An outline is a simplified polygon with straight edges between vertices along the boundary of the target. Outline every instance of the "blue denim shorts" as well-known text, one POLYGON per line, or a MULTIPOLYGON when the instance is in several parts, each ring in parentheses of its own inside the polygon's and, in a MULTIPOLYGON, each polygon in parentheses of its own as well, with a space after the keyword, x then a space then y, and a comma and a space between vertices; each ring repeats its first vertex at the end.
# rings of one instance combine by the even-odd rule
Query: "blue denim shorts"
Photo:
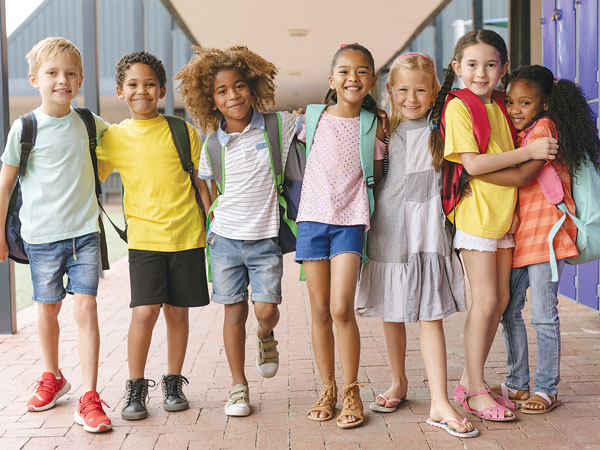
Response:
POLYGON ((212 290, 212 302, 228 305, 249 300, 248 286, 251 285, 251 301, 260 302, 280 304, 282 299, 281 294, 281 280, 283 273, 283 262, 282 251, 277 238, 269 238, 258 240, 236 240, 217 235, 209 229, 207 241, 210 251, 211 272, 213 277, 212 290))
POLYGON ((331 259, 337 255, 343 253, 356 253, 362 258, 363 253, 364 225, 355 225, 349 226, 333 225, 317 222, 299 222, 298 227, 295 261, 299 262, 303 261, 331 259))
POLYGON ((50 304, 62 301, 67 293, 72 294, 77 293, 97 296, 100 268, 100 238, 98 233, 91 233, 79 237, 43 244, 32 244, 24 243, 24 247, 29 259, 33 289, 33 300, 40 303, 50 304), (66 273, 68 280, 66 290, 63 284, 63 277, 66 273))

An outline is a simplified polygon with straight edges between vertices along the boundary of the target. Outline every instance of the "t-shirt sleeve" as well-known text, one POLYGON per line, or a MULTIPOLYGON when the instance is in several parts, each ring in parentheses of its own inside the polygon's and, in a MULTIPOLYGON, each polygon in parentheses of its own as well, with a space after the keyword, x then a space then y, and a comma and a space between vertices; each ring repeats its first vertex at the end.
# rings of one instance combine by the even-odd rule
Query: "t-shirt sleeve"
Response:
POLYGON ((460 163, 460 153, 480 153, 474 135, 472 121, 468 109, 460 99, 453 99, 448 103, 445 113, 445 139, 444 158, 450 161, 460 163))
POLYGON ((543 118, 538 121, 530 132, 527 143, 531 143, 537 139, 546 137, 547 138, 553 138, 558 139, 557 131, 554 123, 551 119, 543 118))
POLYGON ((374 160, 383 160, 385 155, 386 144, 378 139, 376 137, 374 155, 374 160))
POLYGON ((96 126, 96 135, 99 142, 101 140, 103 135, 108 128, 109 128, 110 124, 102 119, 102 118, 94 114, 94 118, 96 126))
POLYGON ((208 136, 202 145, 199 159, 198 168, 198 178, 206 180, 211 180, 215 177, 213 177, 212 169, 209 163, 207 155, 206 146, 208 140, 208 136))
POLYGON ((111 125, 103 132, 103 136, 96 149, 96 153, 98 165, 98 176, 100 180, 104 181, 115 169, 110 157, 112 147, 116 146, 115 144, 116 140, 114 135, 115 125, 111 125))
POLYGON ((187 125, 190 138, 190 142, 191 158, 195 170, 197 170, 199 166, 199 162, 202 145, 201 140, 196 130, 192 125, 188 123, 187 125))
POLYGON ((21 123, 19 118, 12 125, 10 130, 8 134, 7 143, 1 158, 2 162, 7 164, 11 166, 18 167, 20 162, 20 155, 21 123))

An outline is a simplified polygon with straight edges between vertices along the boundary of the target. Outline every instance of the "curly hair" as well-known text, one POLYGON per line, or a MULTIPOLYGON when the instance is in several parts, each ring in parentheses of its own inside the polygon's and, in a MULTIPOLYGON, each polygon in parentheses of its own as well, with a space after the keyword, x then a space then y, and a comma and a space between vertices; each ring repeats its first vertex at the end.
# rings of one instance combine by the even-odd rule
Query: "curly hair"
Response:
MULTIPOLYGON (((375 77, 375 66, 374 59, 370 51, 365 47, 357 43, 342 45, 335 53, 331 63, 330 74, 333 75, 334 70, 340 55, 350 50, 358 51, 364 54, 368 60, 373 73, 371 74, 375 77)), ((363 98, 362 108, 375 113, 377 112, 377 104, 373 97, 368 93, 364 99, 363 98)), ((330 88, 327 92, 323 101, 324 104, 333 105, 337 103, 337 92, 333 89, 330 88)))
POLYGON ((151 67, 158 79, 161 88, 165 86, 167 81, 166 74, 162 61, 160 60, 154 55, 145 51, 134 51, 123 56, 119 61, 116 66, 115 81, 118 86, 122 88, 126 73, 134 64, 141 63, 151 67))
POLYGON ((199 128, 205 133, 211 133, 216 130, 223 115, 216 107, 213 99, 214 79, 219 71, 230 70, 236 70, 248 85, 253 98, 253 106, 262 113, 267 112, 268 108, 274 105, 275 99, 275 87, 274 79, 277 73, 276 66, 244 46, 238 45, 224 49, 193 47, 195 54, 192 58, 177 74, 173 79, 181 82, 177 88, 184 100, 185 106, 199 128))
MULTIPOLYGON (((454 55, 450 63, 446 69, 444 79, 431 111, 431 123, 434 128, 430 134, 429 143, 430 150, 432 154, 433 166, 437 171, 441 168, 444 158, 444 140, 441 135, 440 129, 442 112, 448 94, 451 89, 455 79, 455 73, 451 63, 455 61, 461 62, 465 49, 470 46, 482 43, 494 47, 497 51, 500 57, 501 66, 508 62, 508 53, 506 44, 501 36, 495 32, 487 29, 480 29, 471 31, 462 36, 456 44, 454 51, 454 55)), ((502 79, 502 86, 506 87, 508 75, 505 75, 502 79)))
POLYGON ((523 80, 533 87, 539 90, 543 101, 547 106, 547 110, 542 112, 534 120, 545 115, 555 123, 558 135, 559 150, 557 161, 566 167, 572 175, 587 156, 593 161, 598 161, 599 149, 599 141, 597 136, 596 119, 578 85, 567 79, 555 80, 553 73, 545 67, 538 65, 532 65, 519 68, 511 73, 508 79, 508 86, 518 80, 523 80))

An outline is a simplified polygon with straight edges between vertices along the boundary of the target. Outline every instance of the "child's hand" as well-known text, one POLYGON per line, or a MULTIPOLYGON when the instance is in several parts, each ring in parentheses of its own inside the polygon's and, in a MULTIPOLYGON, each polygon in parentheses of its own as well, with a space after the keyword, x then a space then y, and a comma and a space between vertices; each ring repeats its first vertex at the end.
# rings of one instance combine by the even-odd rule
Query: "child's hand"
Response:
POLYGON ((467 181, 464 186, 461 192, 465 197, 471 197, 473 193, 472 194, 472 189, 469 182, 467 181))
POLYGON ((303 108, 299 108, 292 111, 292 114, 296 116, 301 116, 299 115, 305 114, 305 109, 303 108))
POLYGON ((545 160, 553 160, 558 151, 558 143, 556 139, 552 138, 539 138, 532 143, 527 146, 529 150, 530 159, 545 160))
POLYGON ((510 234, 514 234, 516 231, 520 223, 520 219, 517 211, 516 208, 513 215, 513 219, 510 228, 508 232, 510 234))
POLYGON ((381 127, 385 136, 387 134, 389 130, 389 122, 387 114, 384 110, 380 109, 377 110, 377 115, 378 117, 381 121, 381 127))

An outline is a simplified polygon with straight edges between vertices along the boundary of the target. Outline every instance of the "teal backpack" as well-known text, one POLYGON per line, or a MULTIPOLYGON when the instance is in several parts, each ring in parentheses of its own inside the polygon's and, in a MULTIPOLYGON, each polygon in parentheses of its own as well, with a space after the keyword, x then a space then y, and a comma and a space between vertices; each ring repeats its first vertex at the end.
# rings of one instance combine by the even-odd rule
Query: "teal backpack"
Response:
MULTIPOLYGON (((377 118, 375 114, 364 109, 361 109, 360 116, 360 132, 359 141, 361 166, 366 184, 369 204, 369 216, 372 216, 374 209, 374 178, 373 174, 375 141, 377 128, 377 118)), ((320 104, 312 104, 307 106, 305 117, 306 151, 306 155, 307 161, 313 142, 315 133, 322 113, 328 105, 320 104)), ((363 262, 369 260, 366 253, 367 233, 365 233, 363 252, 363 262)))

